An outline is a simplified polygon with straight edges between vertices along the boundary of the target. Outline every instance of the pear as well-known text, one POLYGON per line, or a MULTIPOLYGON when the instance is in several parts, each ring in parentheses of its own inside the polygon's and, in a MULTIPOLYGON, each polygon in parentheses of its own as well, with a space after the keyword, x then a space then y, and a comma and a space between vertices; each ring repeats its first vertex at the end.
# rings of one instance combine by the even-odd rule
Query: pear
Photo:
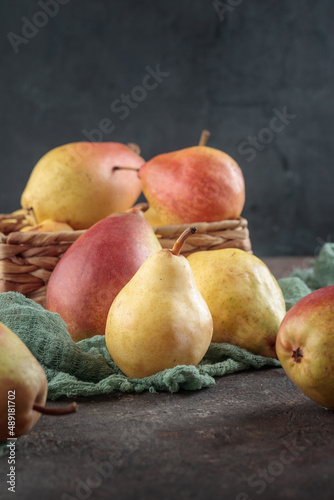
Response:
POLYGON ((31 226, 26 226, 21 229, 20 232, 48 232, 69 231, 73 231, 73 228, 66 223, 63 222, 50 219, 45 219, 45 220, 38 224, 31 226))
POLYGON ((24 213, 25 217, 24 221, 28 224, 23 226, 20 230, 20 232, 48 232, 69 231, 73 231, 73 228, 68 224, 64 222, 52 219, 45 219, 39 223, 38 222, 36 216, 35 211, 33 207, 22 209, 24 213))
POLYGON ((311 293, 300 300, 289 310, 280 326, 276 342, 276 349, 278 357, 286 374, 299 389, 311 399, 324 407, 334 410, 334 286, 327 286, 311 293))
POLYGON ((0 441, 6 441, 7 438, 18 437, 29 432, 36 423, 40 417, 41 413, 59 415, 73 412, 76 408, 75 402, 63 408, 45 408, 45 404, 47 396, 47 379, 44 371, 42 367, 26 346, 15 333, 2 323, 0 321, 0 441))
MULTIPOLYGON (((112 213, 128 210, 135 202, 141 193, 141 183, 136 174, 127 170, 117 171, 116 166, 127 166, 139 168, 144 162, 133 146, 114 142, 103 142, 95 143, 83 142, 66 144, 51 150, 40 159, 33 169, 21 197, 21 206, 26 209, 33 207, 38 224, 46 219, 50 219, 65 222, 75 230, 87 229, 98 221, 112 213)), ((27 217, 32 225, 36 224, 32 218, 27 217)))
POLYGON ((77 341, 97 335, 104 335, 107 316, 112 302, 118 293, 132 277, 149 255, 162 248, 152 228, 140 210, 132 207, 128 212, 113 214, 99 221, 78 238, 64 254, 53 271, 47 287, 46 304, 48 310, 58 313, 66 323, 70 334, 73 340, 77 341))
POLYGON ((138 175, 141 180, 143 192, 149 204, 149 209, 145 212, 145 216, 152 226, 157 226, 233 219, 239 217, 243 209, 245 201, 245 186, 244 179, 241 169, 234 159, 224 152, 214 148, 206 146, 206 141, 209 135, 207 131, 203 131, 199 145, 158 155, 141 166, 138 175))
POLYGON ((105 335, 107 347, 111 356, 126 376, 133 378, 140 378, 152 375, 160 371, 180 365, 197 365, 206 353, 212 339, 212 318, 207 305, 197 288, 188 262, 185 257, 179 254, 183 244, 188 235, 195 232, 196 228, 187 228, 175 243, 172 250, 164 249, 153 253, 142 265, 133 277, 117 295, 108 313, 105 335))
POLYGON ((207 303, 213 318, 213 336, 212 341, 219 343, 226 342, 248 350, 259 355, 276 358, 275 343, 278 330, 281 322, 286 312, 284 297, 276 280, 266 265, 257 257, 242 250, 232 248, 192 253, 188 258, 197 286, 207 303))

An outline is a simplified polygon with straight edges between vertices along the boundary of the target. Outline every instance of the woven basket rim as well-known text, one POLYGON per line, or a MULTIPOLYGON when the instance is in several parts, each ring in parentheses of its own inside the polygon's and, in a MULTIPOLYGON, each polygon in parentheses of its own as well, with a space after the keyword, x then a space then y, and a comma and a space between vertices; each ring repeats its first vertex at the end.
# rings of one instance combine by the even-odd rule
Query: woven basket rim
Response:
POLYGON ((202 233, 220 230, 223 229, 230 229, 238 227, 248 227, 248 221, 244 217, 240 217, 235 219, 227 219, 209 222, 193 222, 189 223, 175 224, 159 226, 153 226, 154 232, 170 232, 171 230, 175 230, 175 232, 182 232, 186 229, 191 226, 196 227, 198 233, 202 233))
MULTIPOLYGON (((241 217, 233 219, 225 219, 216 221, 206 222, 206 221, 177 224, 164 225, 160 226, 152 226, 155 233, 161 235, 167 234, 170 235, 182 232, 187 228, 191 226, 196 227, 198 233, 204 233, 227 229, 244 228, 248 226, 247 218, 241 217)), ((20 240, 24 243, 37 243, 42 239, 41 234, 45 238, 49 237, 53 242, 69 241, 78 237, 78 234, 84 234, 89 228, 88 229, 68 231, 56 231, 52 232, 32 231, 28 231, 22 232, 18 230, 15 230, 6 234, 0 231, 0 241, 5 242, 8 238, 17 244, 20 240), (70 238, 72 234, 74 238, 70 238)), ((9 218, 10 219, 11 214, 0 214, 0 222, 9 218)))

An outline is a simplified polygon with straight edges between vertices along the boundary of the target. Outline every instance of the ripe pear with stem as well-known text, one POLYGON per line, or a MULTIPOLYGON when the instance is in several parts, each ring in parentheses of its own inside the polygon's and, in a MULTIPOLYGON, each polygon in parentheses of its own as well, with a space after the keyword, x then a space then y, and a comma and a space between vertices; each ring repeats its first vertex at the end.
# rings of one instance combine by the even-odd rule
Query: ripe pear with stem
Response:
POLYGON ((2 323, 0 323, 0 441, 5 441, 9 438, 18 437, 29 432, 36 423, 42 413, 50 415, 61 415, 70 413, 76 410, 76 404, 74 403, 62 408, 47 408, 44 406, 47 398, 47 381, 45 373, 42 367, 26 346, 15 333, 2 323))
POLYGON ((152 226, 160 226, 172 224, 193 224, 197 222, 208 222, 238 218, 243 210, 245 199, 245 186, 244 179, 241 169, 234 159, 224 152, 206 145, 210 133, 204 129, 198 145, 171 152, 157 155, 141 166, 138 171, 138 175, 141 181, 143 192, 149 204, 149 209, 145 212, 145 216, 152 226))
MULTIPOLYGON (((38 224, 46 219, 50 219, 67 223, 75 230, 87 229, 100 220, 113 213, 127 210, 135 203, 141 192, 141 183, 136 174, 128 171, 118 172, 114 170, 114 166, 123 165, 138 168, 145 162, 139 154, 139 148, 132 143, 128 145, 114 142, 81 142, 66 144, 53 149, 46 153, 35 166, 32 171, 21 197, 21 206, 26 209, 33 207, 38 224)), ((27 217, 31 225, 37 224, 29 214, 27 217)))
POLYGON ((180 365, 197 365, 206 353, 211 341, 213 328, 211 315, 207 305, 197 287, 189 264, 186 258, 179 253, 188 236, 197 230, 189 227, 182 234, 171 249, 163 249, 152 254, 142 265, 133 277, 117 295, 109 311, 106 326, 106 342, 110 355, 122 371, 131 378, 140 378, 152 375, 160 371, 180 365))

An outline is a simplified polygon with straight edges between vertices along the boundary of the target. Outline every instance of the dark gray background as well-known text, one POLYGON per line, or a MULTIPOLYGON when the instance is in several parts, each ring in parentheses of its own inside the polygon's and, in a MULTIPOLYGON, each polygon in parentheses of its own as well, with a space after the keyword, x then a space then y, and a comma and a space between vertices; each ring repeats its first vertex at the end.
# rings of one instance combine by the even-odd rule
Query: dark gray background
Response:
POLYGON ((41 8, 36 0, 3 0, 0 5, 1 61, 1 135, 0 212, 7 213, 19 207, 20 196, 35 162, 50 149, 64 143, 85 140, 82 130, 96 128, 102 118, 112 119, 116 129, 102 138, 107 141, 136 142, 141 145, 143 155, 147 160, 157 154, 190 146, 196 143, 203 128, 211 130, 209 145, 224 150, 238 161, 245 175, 247 200, 243 214, 249 221, 253 250, 258 255, 316 255, 322 243, 333 239, 333 140, 334 90, 333 67, 334 45, 333 32, 334 4, 333 0, 225 0, 226 13, 221 1, 217 12, 212 1, 200 0, 71 0, 65 5, 59 5, 59 12, 25 44, 20 44, 16 55, 7 35, 11 32, 21 36, 25 18, 32 22, 41 8), (112 102, 142 83, 147 67, 157 68, 170 74, 123 120, 109 108, 112 102), (275 109, 282 112, 285 106, 288 113, 297 115, 278 132, 272 133, 272 140, 252 159, 239 145, 249 137, 271 139, 262 129, 269 128, 275 109))

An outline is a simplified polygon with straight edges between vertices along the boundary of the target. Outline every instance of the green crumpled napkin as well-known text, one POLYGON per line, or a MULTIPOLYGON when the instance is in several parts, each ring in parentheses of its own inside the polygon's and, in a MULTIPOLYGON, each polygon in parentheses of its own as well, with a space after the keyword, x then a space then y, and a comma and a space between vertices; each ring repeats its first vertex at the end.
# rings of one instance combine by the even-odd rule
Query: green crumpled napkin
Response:
POLYGON ((291 273, 289 277, 279 279, 278 282, 282 290, 285 300, 287 311, 299 300, 313 291, 326 286, 334 285, 334 243, 327 243, 323 245, 317 258, 313 261, 309 262, 310 267, 305 269, 296 269, 291 273))

